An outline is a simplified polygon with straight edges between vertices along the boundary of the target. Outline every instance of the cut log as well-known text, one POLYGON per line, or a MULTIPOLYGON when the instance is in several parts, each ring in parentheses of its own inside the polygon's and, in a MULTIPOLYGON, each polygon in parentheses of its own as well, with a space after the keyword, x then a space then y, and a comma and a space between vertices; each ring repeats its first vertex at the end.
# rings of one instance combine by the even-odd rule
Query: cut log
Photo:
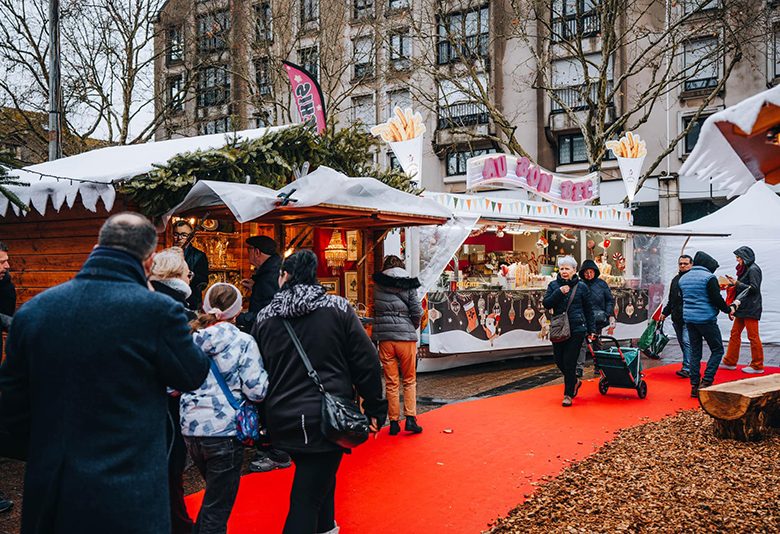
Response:
POLYGON ((763 438, 770 427, 780 419, 780 375, 771 375, 735 381, 699 389, 699 402, 706 413, 713 417, 715 432, 718 437, 743 441, 755 441, 763 438))

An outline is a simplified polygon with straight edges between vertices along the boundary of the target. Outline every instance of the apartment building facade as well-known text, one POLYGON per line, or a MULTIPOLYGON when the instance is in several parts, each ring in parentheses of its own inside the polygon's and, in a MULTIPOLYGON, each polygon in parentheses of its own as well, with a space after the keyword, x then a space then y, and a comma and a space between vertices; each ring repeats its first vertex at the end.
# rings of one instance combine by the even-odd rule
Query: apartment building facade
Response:
MULTIPOLYGON (((583 57, 599 60, 602 30, 597 0, 551 0, 544 27, 521 36, 516 29, 523 24, 519 3, 508 0, 339 0, 168 0, 157 21, 155 80, 159 97, 156 104, 176 111, 157 131, 157 139, 202 133, 215 133, 298 121, 280 63, 284 59, 300 64, 317 77, 324 92, 330 120, 343 125, 360 122, 367 127, 386 120, 395 106, 415 108, 423 113, 427 129, 422 176, 424 188, 436 191, 465 191, 465 160, 474 155, 506 149, 496 139, 505 138, 509 125, 516 144, 541 165, 557 172, 577 174, 589 171, 590 165, 577 113, 583 113, 582 83, 589 74, 567 54, 566 42, 576 41, 583 57), (546 90, 540 87, 538 50, 546 50, 549 60, 546 90)), ((749 46, 749 55, 730 70, 727 82, 696 120, 702 99, 724 74, 724 63, 715 62, 696 69, 684 82, 658 99, 637 131, 647 142, 650 161, 693 120, 695 124, 641 189, 635 200, 637 223, 666 226, 698 218, 726 202, 725 192, 710 189, 706 184, 675 174, 697 141, 698 126, 709 115, 772 85, 780 75, 780 35, 769 28, 761 46, 749 46)), ((647 4, 640 12, 648 27, 661 25, 693 8, 702 18, 717 16, 721 0, 635 0, 647 4)), ((698 34, 693 23, 690 37, 671 60, 684 69, 717 44, 718 33, 698 34)), ((605 159, 598 168, 602 174, 602 203, 620 202, 625 194, 614 160, 605 159)), ((614 53, 603 73, 609 90, 641 50, 628 48, 614 53)), ((636 77, 610 103, 606 121, 620 115, 634 98, 634 92, 653 82, 649 73, 647 83, 636 77)), ((397 165, 388 149, 374 155, 378 164, 397 165)), ((766 10, 774 3, 755 0, 766 10)))

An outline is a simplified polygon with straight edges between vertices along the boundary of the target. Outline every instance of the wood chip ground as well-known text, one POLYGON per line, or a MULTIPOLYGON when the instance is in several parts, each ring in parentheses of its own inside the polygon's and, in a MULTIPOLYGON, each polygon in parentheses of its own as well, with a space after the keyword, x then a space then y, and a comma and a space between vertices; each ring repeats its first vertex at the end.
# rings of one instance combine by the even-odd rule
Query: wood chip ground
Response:
POLYGON ((524 533, 659 532, 681 533, 692 532, 780 532, 780 433, 775 433, 762 442, 750 443, 718 439, 713 434, 712 420, 700 410, 683 412, 658 422, 649 423, 619 432, 615 439, 586 460, 570 466, 557 477, 546 481, 507 517, 497 520, 487 532, 491 534, 524 533))

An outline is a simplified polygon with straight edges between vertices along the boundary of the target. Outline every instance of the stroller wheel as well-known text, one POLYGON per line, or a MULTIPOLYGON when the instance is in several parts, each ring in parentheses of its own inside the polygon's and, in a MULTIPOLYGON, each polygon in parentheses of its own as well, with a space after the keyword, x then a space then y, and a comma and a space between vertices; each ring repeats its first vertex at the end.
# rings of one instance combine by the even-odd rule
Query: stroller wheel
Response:
POLYGON ((642 380, 639 385, 637 389, 638 395, 640 399, 642 399, 646 398, 647 394, 647 386, 646 381, 642 380))
POLYGON ((608 383, 604 377, 602 377, 599 381, 598 385, 598 389, 599 391, 602 395, 606 395, 608 391, 609 387, 608 383))

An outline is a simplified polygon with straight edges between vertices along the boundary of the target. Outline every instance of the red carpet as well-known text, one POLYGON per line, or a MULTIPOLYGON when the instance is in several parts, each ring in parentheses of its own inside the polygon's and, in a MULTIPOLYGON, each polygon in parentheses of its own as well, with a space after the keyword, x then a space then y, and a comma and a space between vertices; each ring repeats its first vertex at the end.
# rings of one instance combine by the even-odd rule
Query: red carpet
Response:
MULTIPOLYGON (((420 435, 402 435, 390 437, 385 428, 376 440, 372 439, 344 458, 338 477, 336 515, 342 534, 418 533, 425 532, 479 533, 492 520, 505 514, 535 488, 532 484, 546 475, 557 475, 567 462, 583 459, 611 438, 617 430, 670 415, 679 410, 697 407, 698 402, 690 397, 689 382, 674 376, 679 364, 647 370, 648 397, 641 401, 633 390, 611 389, 606 396, 599 395, 595 379, 585 382, 571 409, 560 407, 563 386, 549 386, 493 398, 450 405, 422 415, 419 420, 426 430, 420 435)), ((230 534, 277 533, 281 531, 287 511, 293 468, 269 473, 248 475, 243 478, 229 526, 230 534)), ((745 373, 719 370, 716 383, 745 378, 745 373)), ((188 497, 189 512, 195 517, 203 492, 188 497)))

